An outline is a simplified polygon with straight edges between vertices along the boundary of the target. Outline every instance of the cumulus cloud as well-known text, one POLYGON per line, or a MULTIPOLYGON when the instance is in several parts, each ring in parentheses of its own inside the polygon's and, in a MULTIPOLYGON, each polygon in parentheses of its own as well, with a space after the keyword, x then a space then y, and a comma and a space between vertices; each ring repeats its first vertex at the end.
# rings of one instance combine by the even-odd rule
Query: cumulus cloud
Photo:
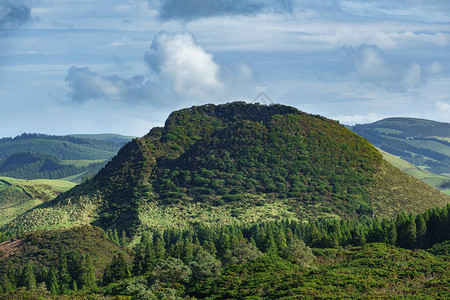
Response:
POLYGON ((158 89, 155 83, 147 80, 142 76, 136 76, 129 79, 124 79, 117 76, 106 76, 93 72, 87 67, 82 68, 71 66, 65 79, 69 87, 69 92, 72 99, 78 102, 84 102, 88 100, 99 99, 105 99, 111 101, 118 101, 133 102, 154 99, 158 89))
MULTIPOLYGON (((110 101, 133 102, 145 101, 162 104, 167 104, 171 101, 187 100, 194 101, 212 101, 222 99, 228 96, 242 96, 244 90, 248 90, 257 76, 254 70, 249 64, 242 63, 222 66, 215 62, 213 56, 205 51, 196 41, 193 35, 189 32, 172 34, 161 32, 154 37, 149 51, 145 52, 144 59, 153 74, 148 74, 151 80, 147 79, 143 76, 135 76, 128 79, 115 76, 107 76, 91 71, 88 67, 81 68, 74 66, 70 68, 65 79, 71 99, 76 102, 84 102, 88 100, 102 99, 110 101)), ((113 63, 119 67, 124 65, 119 57, 113 55, 113 63)))
POLYGON ((0 1, 0 28, 15 28, 19 27, 29 21, 31 16, 30 12, 30 8, 26 5, 15 2, 7 1, 0 1))
POLYGON ((160 32, 153 40, 150 50, 145 55, 145 59, 149 67, 159 75, 162 80, 171 83, 176 93, 182 98, 193 98, 203 100, 207 100, 227 93, 227 89, 232 88, 236 89, 236 85, 238 82, 242 85, 248 84, 254 77, 254 72, 252 68, 245 64, 241 64, 231 67, 223 67, 214 61, 214 57, 203 49, 196 41, 193 35, 189 32, 174 34, 169 34, 165 32, 160 32))
POLYGON ((358 76, 362 81, 378 85, 394 91, 406 91, 410 89, 419 87, 425 85, 425 73, 423 69, 419 64, 414 62, 407 66, 396 65, 387 59, 383 51, 376 46, 363 44, 356 48, 350 47, 344 47, 343 49, 352 59, 354 68, 358 76))

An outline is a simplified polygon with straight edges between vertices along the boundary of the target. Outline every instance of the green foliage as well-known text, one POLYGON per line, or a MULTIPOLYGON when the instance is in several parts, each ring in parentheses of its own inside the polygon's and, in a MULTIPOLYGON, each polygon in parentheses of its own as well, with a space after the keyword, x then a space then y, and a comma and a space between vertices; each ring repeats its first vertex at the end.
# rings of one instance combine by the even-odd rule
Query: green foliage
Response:
POLYGON ((173 286, 178 286, 176 285, 189 282, 192 273, 191 269, 187 266, 179 259, 174 258, 170 256, 169 258, 159 261, 155 267, 150 277, 153 282, 162 282, 169 283, 173 286))
POLYGON ((313 264, 314 256, 312 251, 303 241, 296 238, 293 238, 290 242, 288 246, 284 249, 282 253, 282 257, 290 261, 295 264, 305 267, 309 267, 313 264))

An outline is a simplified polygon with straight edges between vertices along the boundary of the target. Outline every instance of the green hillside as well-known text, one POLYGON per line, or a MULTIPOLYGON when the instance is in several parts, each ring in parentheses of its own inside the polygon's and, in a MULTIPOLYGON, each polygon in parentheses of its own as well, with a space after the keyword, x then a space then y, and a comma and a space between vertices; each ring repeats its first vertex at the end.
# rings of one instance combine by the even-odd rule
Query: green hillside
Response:
POLYGON ((371 143, 377 147, 389 153, 397 156, 421 168, 437 174, 446 175, 450 175, 450 123, 444 123, 427 120, 410 118, 389 118, 369 124, 356 125, 351 128, 354 132, 365 138, 371 143))
POLYGON ((62 160, 53 156, 30 152, 17 152, 0 161, 0 176, 4 176, 25 179, 60 179, 75 175, 82 174, 85 176, 97 173, 106 164, 107 160, 98 160, 94 161, 82 160, 62 160))
POLYGON ((379 151, 383 156, 384 159, 397 168, 410 175, 415 178, 420 180, 435 188, 448 195, 450 195, 450 177, 439 175, 422 169, 408 162, 403 160, 397 156, 388 153, 382 150, 379 151))
POLYGON ((0 226, 3 226, 18 216, 28 211, 37 206, 54 198, 62 192, 66 191, 75 186, 75 183, 57 180, 33 180, 29 181, 5 177, 0 177, 0 226))
POLYGON ((60 159, 77 160, 89 160, 108 159, 114 156, 121 147, 128 141, 127 139, 111 140, 104 140, 74 137, 70 136, 57 136, 41 134, 24 134, 11 138, 4 138, 0 139, 0 160, 18 152, 31 152, 54 156, 60 159))
POLYGON ((23 225, 25 220, 32 220, 25 230, 37 228, 54 229, 84 224, 93 224, 106 228, 116 228, 138 233, 148 228, 186 227, 197 222, 208 224, 225 224, 286 218, 298 220, 323 217, 330 218, 369 216, 392 216, 401 211, 420 212, 428 208, 448 204, 449 197, 405 174, 384 161, 376 148, 338 123, 320 116, 310 115, 291 107, 280 105, 267 106, 236 102, 222 105, 204 105, 176 111, 170 115, 163 128, 154 128, 144 137, 130 142, 92 179, 78 186, 45 205, 40 206, 8 224, 12 229, 23 225))

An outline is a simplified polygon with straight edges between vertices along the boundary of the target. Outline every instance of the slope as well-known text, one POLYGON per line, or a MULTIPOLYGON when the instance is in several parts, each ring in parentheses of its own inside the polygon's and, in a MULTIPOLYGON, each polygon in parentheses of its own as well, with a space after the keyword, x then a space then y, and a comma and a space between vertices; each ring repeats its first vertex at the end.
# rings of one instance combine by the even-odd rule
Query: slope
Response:
POLYGON ((389 153, 397 156, 423 169, 439 174, 450 174, 450 123, 444 123, 427 120, 410 118, 389 118, 369 124, 358 124, 351 128, 356 133, 365 138, 371 143, 377 147, 389 153))
POLYGON ((62 192, 66 191, 76 185, 74 183, 56 180, 34 180, 30 181, 15 179, 14 178, 0 177, 0 226, 7 224, 9 222, 18 216, 30 210, 36 206, 54 198, 62 192))
POLYGON ((397 168, 411 176, 422 181, 448 195, 450 195, 450 177, 439 175, 420 168, 408 162, 403 160, 399 157, 391 154, 387 152, 380 149, 380 153, 382 154, 384 159, 397 168))
POLYGON ((17 152, 0 161, 0 176, 4 176, 25 179, 59 179, 83 173, 84 174, 96 173, 106 164, 106 160, 94 160, 96 161, 78 160, 71 161, 67 160, 62 160, 56 157, 49 155, 44 155, 39 153, 27 152, 17 152))
POLYGON ((25 219, 33 221, 26 229, 39 228, 51 229, 90 223, 106 228, 114 227, 134 232, 149 228, 183 227, 196 222, 215 224, 276 219, 280 218, 301 219, 328 217, 387 216, 403 210, 410 212, 419 212, 430 207, 446 205, 450 198, 405 174, 383 161, 379 152, 365 140, 336 122, 320 116, 310 115, 291 107, 280 105, 267 106, 236 102, 222 105, 204 105, 172 112, 163 128, 154 128, 143 138, 133 140, 122 148, 114 159, 92 179, 78 186, 54 200, 38 207, 10 224, 14 227, 22 224, 25 219))

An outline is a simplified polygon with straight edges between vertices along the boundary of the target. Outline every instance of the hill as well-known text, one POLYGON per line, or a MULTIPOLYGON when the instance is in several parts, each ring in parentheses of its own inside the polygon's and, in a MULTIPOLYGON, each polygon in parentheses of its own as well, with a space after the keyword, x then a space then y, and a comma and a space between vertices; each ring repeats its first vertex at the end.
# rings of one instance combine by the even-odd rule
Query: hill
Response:
POLYGON ((409 118, 389 118, 369 124, 358 124, 350 128, 355 132, 365 138, 371 143, 377 147, 389 153, 397 156, 421 168, 432 172, 438 174, 450 176, 450 123, 444 123, 421 119, 409 118))
POLYGON ((25 134, 12 138, 4 138, 0 139, 0 176, 5 176, 24 179, 60 179, 80 183, 86 178, 91 177, 99 171, 106 163, 109 159, 113 157, 124 144, 132 139, 129 137, 113 134, 58 136, 54 136, 42 134, 25 134))
POLYGON ((75 183, 57 180, 34 180, 30 181, 4 177, 0 177, 0 213, 1 211, 0 226, 1 226, 6 224, 18 216, 30 210, 36 206, 54 198, 62 192, 66 191, 75 186, 75 183))
POLYGON ((13 138, 4 138, 0 139, 0 160, 18 152, 30 152, 51 155, 64 160, 91 160, 108 159, 114 156, 117 152, 129 139, 109 140, 95 139, 67 136, 59 136, 40 134, 29 134, 25 133, 13 138))
POLYGON ((168 118, 163 128, 154 128, 144 137, 130 142, 92 179, 61 195, 53 201, 43 204, 7 225, 13 228, 23 225, 25 220, 31 220, 25 229, 41 228, 52 229, 90 223, 106 228, 116 228, 137 232, 150 228, 184 227, 197 222, 208 224, 224 224, 285 218, 293 219, 357 217, 362 216, 391 216, 401 211, 419 212, 431 207, 446 205, 449 201, 449 197, 405 174, 383 160, 379 152, 365 140, 336 122, 320 116, 306 114, 294 108, 281 105, 268 106, 236 102, 222 105, 203 105, 173 112, 168 118))
POLYGON ((17 152, 0 161, 0 176, 4 176, 25 179, 59 179, 79 174, 87 175, 96 173, 106 164, 106 160, 91 161, 83 160, 73 160, 75 161, 62 160, 53 156, 30 152, 17 152))
POLYGON ((436 174, 420 168, 404 160, 399 157, 386 152, 387 151, 380 150, 380 152, 383 156, 384 159, 397 168, 413 177, 422 181, 446 194, 450 196, 450 177, 445 176, 436 174))

